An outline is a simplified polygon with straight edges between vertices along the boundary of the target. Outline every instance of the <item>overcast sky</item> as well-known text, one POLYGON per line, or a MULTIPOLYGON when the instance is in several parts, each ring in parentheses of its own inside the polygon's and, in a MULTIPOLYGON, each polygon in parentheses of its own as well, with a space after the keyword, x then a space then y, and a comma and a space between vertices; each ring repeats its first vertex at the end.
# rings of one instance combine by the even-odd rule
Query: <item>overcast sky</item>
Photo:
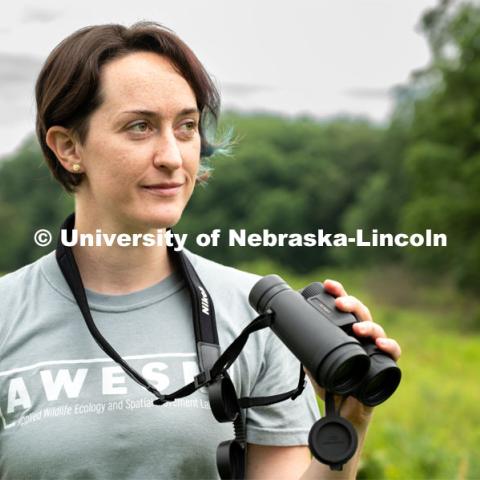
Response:
POLYGON ((240 1, 216 0, 183 0, 179 1, 137 0, 132 2, 105 0, 61 1, 55 0, 3 2, 0 29, 0 155, 10 152, 34 129, 34 109, 33 86, 42 63, 55 45, 75 30, 86 25, 105 23, 131 24, 139 20, 154 20, 171 28, 193 49, 220 87, 224 106, 244 110, 257 110, 279 112, 290 115, 308 113, 321 118, 341 113, 363 114, 377 121, 385 121, 392 106, 391 87, 407 81, 411 71, 429 63, 429 53, 425 39, 418 32, 418 20, 424 10, 437 4, 436 0, 244 0, 240 1))

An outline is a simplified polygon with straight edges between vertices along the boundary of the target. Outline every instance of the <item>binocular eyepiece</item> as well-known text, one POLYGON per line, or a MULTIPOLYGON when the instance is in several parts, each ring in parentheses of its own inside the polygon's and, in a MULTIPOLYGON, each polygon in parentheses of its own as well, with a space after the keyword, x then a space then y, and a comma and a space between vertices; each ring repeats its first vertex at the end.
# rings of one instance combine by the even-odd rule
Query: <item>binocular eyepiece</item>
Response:
POLYGON ((358 321, 353 314, 339 311, 336 307, 334 297, 324 291, 323 285, 319 282, 311 283, 300 292, 294 291, 279 275, 268 275, 257 282, 251 291, 249 297, 250 304, 259 314, 271 310, 274 314, 274 320, 270 328, 312 374, 319 385, 328 391, 340 395, 352 395, 367 406, 375 406, 387 400, 394 392, 400 383, 401 372, 395 362, 389 355, 377 348, 372 339, 356 338, 353 333, 352 325, 358 321))

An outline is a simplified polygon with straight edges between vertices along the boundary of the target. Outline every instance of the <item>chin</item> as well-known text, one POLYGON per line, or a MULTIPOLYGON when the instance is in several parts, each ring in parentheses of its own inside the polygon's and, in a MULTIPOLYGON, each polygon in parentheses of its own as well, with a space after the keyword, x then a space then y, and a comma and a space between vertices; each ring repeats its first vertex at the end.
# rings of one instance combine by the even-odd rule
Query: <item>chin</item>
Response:
POLYGON ((187 202, 176 198, 176 201, 170 202, 165 202, 153 204, 145 201, 132 203, 124 210, 123 218, 127 220, 127 224, 133 230, 143 231, 147 229, 159 229, 171 227, 177 224, 180 220, 187 202))
POLYGON ((150 228, 157 228, 159 229, 172 227, 180 221, 182 212, 152 212, 151 214, 145 213, 142 217, 142 223, 146 224, 150 228))

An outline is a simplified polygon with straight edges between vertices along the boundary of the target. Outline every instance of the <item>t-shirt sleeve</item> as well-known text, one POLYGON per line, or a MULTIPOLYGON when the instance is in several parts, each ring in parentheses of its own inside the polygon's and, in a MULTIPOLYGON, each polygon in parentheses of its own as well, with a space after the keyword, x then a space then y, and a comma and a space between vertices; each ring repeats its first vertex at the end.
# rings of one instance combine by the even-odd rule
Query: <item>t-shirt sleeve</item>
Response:
MULTIPOLYGON (((308 445, 308 434, 315 421, 321 418, 314 389, 308 377, 306 377, 307 385, 301 395, 294 400, 288 399, 278 403, 267 406, 251 407, 246 410, 246 424, 247 442, 262 445, 290 446, 301 445, 308 445)), ((265 353, 259 374, 250 394, 251 397, 274 395, 286 392, 295 388, 298 384, 300 369, 300 362, 272 331, 266 344, 265 353)))

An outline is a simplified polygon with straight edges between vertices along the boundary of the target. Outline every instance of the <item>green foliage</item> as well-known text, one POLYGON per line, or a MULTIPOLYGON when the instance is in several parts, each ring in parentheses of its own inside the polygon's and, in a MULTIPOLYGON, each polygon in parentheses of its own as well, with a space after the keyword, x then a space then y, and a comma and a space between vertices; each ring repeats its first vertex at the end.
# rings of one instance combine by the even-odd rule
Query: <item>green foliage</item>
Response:
MULTIPOLYGON (((378 308, 376 320, 386 327, 390 335, 401 343, 404 353, 401 363, 403 378, 402 384, 392 399, 379 407, 375 415, 375 427, 370 430, 365 459, 367 466, 370 458, 378 461, 383 455, 383 477, 394 479, 414 478, 437 479, 459 478, 462 462, 467 462, 467 478, 479 478, 480 468, 477 453, 480 443, 480 436, 474 427, 480 420, 479 412, 475 406, 480 398, 480 389, 476 380, 480 363, 479 336, 468 337, 435 328, 437 319, 435 315, 405 309, 397 313, 396 325, 389 325, 387 312, 378 308)), ((455 315, 447 314, 449 322, 457 322, 455 315)))
POLYGON ((381 148, 381 165, 358 192, 358 197, 343 214, 343 231, 352 232, 358 228, 368 229, 377 228, 381 231, 413 233, 427 230, 448 235, 448 246, 444 248, 371 249, 360 254, 354 249, 334 251, 337 260, 346 263, 367 263, 403 258, 413 266, 420 267, 437 275, 453 276, 461 287, 478 293, 480 289, 480 106, 480 5, 472 3, 443 2, 426 12, 421 21, 423 32, 429 42, 433 57, 432 63, 425 69, 414 73, 409 84, 397 89, 397 104, 381 148))
POLYGON ((46 253, 45 249, 36 246, 33 240, 34 233, 41 228, 49 229, 52 233, 57 231, 61 222, 69 212, 73 211, 73 201, 63 193, 57 183, 53 181, 49 172, 41 157, 38 146, 35 141, 29 140, 10 158, 4 159, 0 165, 0 220, 2 227, 0 242, 0 270, 10 271, 33 261, 40 256, 46 253))
POLYGON ((405 167, 412 186, 412 193, 402 212, 402 223, 405 230, 418 230, 428 227, 448 234, 449 244, 448 251, 408 251, 408 257, 411 262, 432 269, 452 272, 464 287, 478 292, 480 283, 480 156, 480 89, 479 85, 480 71, 480 6, 466 3, 452 13, 446 1, 423 17, 423 29, 431 44, 434 60, 430 68, 418 73, 410 88, 414 90, 420 84, 430 81, 429 93, 413 100, 414 113, 410 129, 410 139, 406 156, 405 167))
MULTIPOLYGON (((214 229, 245 229, 249 232, 261 232, 264 228, 275 233, 299 233, 316 232, 319 228, 332 233, 340 232, 342 214, 355 200, 369 176, 379 168, 381 161, 379 148, 384 134, 384 130, 363 120, 338 119, 323 123, 306 118, 286 119, 266 115, 244 116, 229 113, 222 122, 233 125, 240 139, 233 156, 217 159, 213 176, 207 188, 197 190, 177 229, 194 235, 214 229)), ((231 248, 225 243, 219 247, 200 249, 190 243, 192 249, 219 261, 234 263, 265 258, 284 264, 302 273, 332 260, 332 253, 329 249, 303 248, 231 248)))

